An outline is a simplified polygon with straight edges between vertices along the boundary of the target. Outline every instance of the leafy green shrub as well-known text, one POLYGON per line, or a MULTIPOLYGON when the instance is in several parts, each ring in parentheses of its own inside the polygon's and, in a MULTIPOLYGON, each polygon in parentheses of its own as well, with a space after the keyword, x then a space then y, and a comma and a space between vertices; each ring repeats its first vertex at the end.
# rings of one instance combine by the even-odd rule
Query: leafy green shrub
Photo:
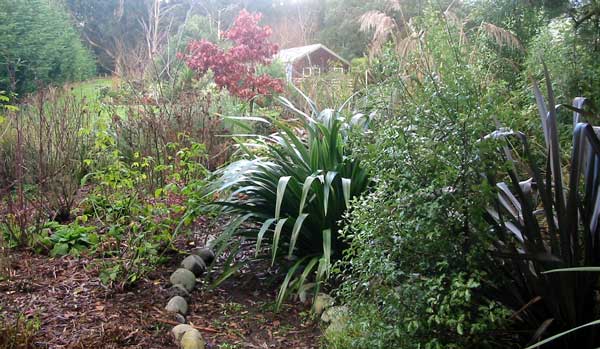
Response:
POLYGON ((46 225, 46 228, 51 229, 53 232, 48 239, 48 240, 53 246, 50 252, 51 256, 59 256, 68 255, 79 256, 81 252, 98 243, 98 236, 95 234, 90 234, 97 229, 93 226, 81 226, 76 222, 69 225, 62 225, 52 222, 46 225))
MULTIPOLYGON (((339 258, 346 245, 338 236, 339 222, 351 199, 361 194, 366 188, 369 181, 367 173, 361 166, 359 161, 348 158, 349 150, 346 146, 346 136, 352 127, 339 112, 329 109, 318 113, 315 106, 310 115, 301 112, 285 100, 288 107, 298 112, 301 119, 291 125, 280 121, 273 121, 279 132, 267 137, 256 137, 253 143, 239 143, 247 158, 235 162, 216 173, 220 177, 215 183, 216 191, 231 190, 231 194, 227 200, 217 203, 224 206, 224 212, 242 218, 237 222, 249 221, 260 225, 223 234, 221 239, 227 244, 236 236, 240 235, 256 241, 256 255, 262 254, 265 242, 270 243, 272 264, 284 265, 282 257, 297 257, 296 261, 288 268, 287 276, 280 290, 279 305, 289 288, 302 291, 308 277, 316 270, 317 287, 329 274, 331 262, 339 258), (259 149, 252 152, 248 147, 259 149)), ((269 122, 264 119, 246 118, 254 121, 269 122)), ((361 119, 359 114, 353 121, 361 119)))
POLYGON ((347 216, 343 234, 351 243, 337 269, 342 284, 338 292, 340 301, 348 305, 351 314, 345 328, 327 337, 329 346, 336 348, 505 348, 513 337, 506 331, 510 312, 497 297, 503 281, 500 274, 491 272, 492 260, 487 251, 489 226, 483 217, 483 210, 491 192, 481 177, 481 173, 494 162, 483 161, 482 155, 491 151, 490 145, 479 140, 493 130, 495 116, 510 115, 510 104, 503 103, 507 93, 488 68, 495 65, 495 56, 474 38, 471 42, 462 40, 461 27, 439 11, 429 10, 426 16, 413 19, 414 31, 428 33, 415 39, 411 53, 400 60, 395 52, 387 51, 376 68, 388 75, 387 82, 370 91, 377 107, 389 111, 374 122, 371 134, 352 140, 356 146, 355 154, 374 175, 375 189, 355 203, 347 216))
POLYGON ((167 163, 157 164, 152 157, 142 157, 139 153, 135 153, 131 162, 120 153, 111 127, 105 122, 97 125, 98 135, 94 149, 94 156, 85 161, 92 171, 85 177, 85 183, 90 185, 89 193, 80 208, 84 216, 89 216, 90 221, 100 227, 101 235, 98 251, 104 258, 100 278, 103 283, 123 287, 134 283, 144 276, 163 260, 162 255, 170 245, 182 216, 190 205, 204 204, 201 193, 207 171, 201 164, 205 159, 206 155, 204 146, 187 139, 188 147, 177 144, 167 144, 169 152, 175 155, 167 163), (165 184, 156 188, 156 184, 148 185, 153 173, 158 173, 164 178, 165 184))
MULTIPOLYGON (((533 39, 529 48, 526 64, 528 73, 540 80, 544 75, 540 62, 540 58, 544 61, 551 73, 555 92, 558 100, 569 101, 578 96, 589 96, 593 104, 600 105, 600 87, 597 81, 597 77, 600 72, 600 66, 598 62, 600 54, 597 48, 589 43, 598 41, 597 29, 589 28, 595 26, 591 23, 585 23, 579 26, 569 18, 556 18, 547 26, 541 29, 533 39)), ((568 117, 565 122, 569 122, 568 117)))
MULTIPOLYGON (((556 103, 547 70, 546 79, 548 95, 548 106, 538 87, 534 85, 548 155, 541 164, 531 151, 528 139, 523 134, 504 130, 496 131, 493 136, 503 139, 516 138, 517 142, 507 142, 503 150, 504 158, 510 165, 505 172, 489 173, 490 184, 496 189, 497 199, 488 210, 488 217, 494 227, 496 255, 503 257, 498 265, 504 267, 513 280, 506 292, 515 298, 515 309, 523 307, 520 315, 525 327, 531 330, 526 339, 536 341, 541 338, 586 324, 598 318, 597 300, 596 296, 600 274, 588 271, 545 273, 554 268, 600 267, 598 234, 600 230, 597 220, 600 215, 598 204, 599 184, 597 165, 600 158, 600 141, 593 127, 588 123, 580 122, 586 114, 582 109, 585 99, 577 99, 575 104, 572 154, 567 166, 562 166, 568 161, 563 161, 558 132, 556 103), (523 169, 529 179, 521 181, 523 169)), ((596 347, 600 342, 596 329, 580 329, 575 335, 563 337, 553 343, 562 347, 596 347)))

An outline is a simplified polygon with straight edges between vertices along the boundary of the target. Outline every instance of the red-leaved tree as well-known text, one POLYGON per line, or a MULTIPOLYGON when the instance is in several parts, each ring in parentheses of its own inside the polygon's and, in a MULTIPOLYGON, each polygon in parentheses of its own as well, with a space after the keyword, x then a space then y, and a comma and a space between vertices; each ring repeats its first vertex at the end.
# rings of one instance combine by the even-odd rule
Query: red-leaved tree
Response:
POLYGON ((243 99, 250 100, 256 96, 283 92, 283 82, 266 74, 257 75, 256 66, 270 64, 273 56, 278 52, 278 47, 270 42, 271 28, 267 26, 262 27, 258 24, 262 16, 260 13, 252 14, 242 9, 231 28, 223 34, 224 38, 232 41, 233 45, 230 49, 222 49, 215 44, 204 39, 189 41, 186 53, 179 54, 179 58, 184 60, 188 67, 202 77, 210 70, 214 73, 214 82, 221 88, 226 88, 230 93, 243 99))

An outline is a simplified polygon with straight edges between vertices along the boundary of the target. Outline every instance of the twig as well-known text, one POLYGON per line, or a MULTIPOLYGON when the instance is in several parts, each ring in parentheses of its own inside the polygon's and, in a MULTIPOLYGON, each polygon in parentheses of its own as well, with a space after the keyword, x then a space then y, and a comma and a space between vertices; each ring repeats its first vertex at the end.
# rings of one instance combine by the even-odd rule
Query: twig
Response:
MULTIPOLYGON (((195 326, 196 325, 190 325, 191 327, 200 331, 202 331, 212 333, 219 333, 219 331, 211 328, 195 326)), ((162 323, 173 325, 175 326, 181 324, 177 322, 170 320, 159 318, 154 317, 154 321, 155 320, 162 323)))

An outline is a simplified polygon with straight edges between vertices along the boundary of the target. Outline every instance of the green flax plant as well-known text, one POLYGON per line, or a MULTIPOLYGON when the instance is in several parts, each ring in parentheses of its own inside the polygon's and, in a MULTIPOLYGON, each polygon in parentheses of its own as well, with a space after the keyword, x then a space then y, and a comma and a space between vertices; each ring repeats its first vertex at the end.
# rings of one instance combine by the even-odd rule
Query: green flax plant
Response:
MULTIPOLYGON (((314 102, 307 98, 311 111, 306 113, 298 109, 288 99, 282 98, 283 104, 298 115, 298 119, 285 121, 262 118, 235 118, 237 123, 250 120, 270 124, 279 131, 269 136, 247 135, 237 142, 245 156, 218 171, 214 192, 231 192, 227 198, 216 203, 222 206, 225 213, 237 217, 220 238, 219 243, 224 246, 242 236, 255 242, 256 257, 269 258, 272 264, 288 272, 281 286, 277 302, 278 309, 284 298, 294 290, 302 297, 310 290, 318 290, 329 275, 333 261, 340 258, 347 244, 339 237, 340 221, 352 198, 359 196, 368 187, 369 176, 358 160, 351 158, 347 138, 353 130, 366 127, 367 118, 360 113, 349 119, 344 118, 339 110, 327 109, 319 112, 314 102)), ((223 275, 230 275, 226 270, 223 275)))
MULTIPOLYGON (((573 273, 547 272, 554 269, 590 267, 600 266, 600 142, 594 127, 581 119, 588 114, 582 110, 586 99, 576 98, 572 106, 556 105, 549 77, 546 70, 548 106, 536 82, 534 91, 541 119, 546 148, 546 157, 542 163, 533 153, 525 136, 521 133, 503 130, 496 131, 493 137, 509 141, 503 150, 503 155, 508 164, 508 169, 503 175, 507 182, 497 181, 495 175, 488 175, 489 182, 498 190, 497 199, 487 212, 496 234, 495 248, 512 280, 506 294, 514 298, 521 309, 515 314, 534 335, 530 340, 530 344, 542 338, 589 323, 599 318, 596 296, 600 274, 588 271, 573 273), (557 108, 566 108, 574 112, 573 147, 570 160, 565 161, 561 151, 557 129, 557 108), (514 139, 518 140, 520 151, 510 145, 514 139), (523 172, 529 179, 523 181, 523 172)), ((600 343, 598 332, 588 328, 557 338, 551 345, 561 347, 586 348, 597 347, 600 343)))

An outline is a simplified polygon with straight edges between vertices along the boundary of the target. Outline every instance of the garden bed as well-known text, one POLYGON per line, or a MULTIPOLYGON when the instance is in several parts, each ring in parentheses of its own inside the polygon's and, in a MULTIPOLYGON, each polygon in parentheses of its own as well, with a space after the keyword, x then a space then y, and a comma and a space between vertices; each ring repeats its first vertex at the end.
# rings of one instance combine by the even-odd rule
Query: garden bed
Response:
MULTIPOLYGON (((173 256, 171 265, 162 266, 142 280, 134 287, 121 291, 105 288, 98 279, 99 271, 95 259, 66 257, 60 258, 50 258, 26 252, 12 252, 9 279, 0 281, 0 317, 4 318, 5 326, 14 323, 18 314, 24 315, 32 323, 38 322, 39 328, 31 338, 31 347, 40 348, 176 348, 169 333, 175 321, 163 308, 169 298, 167 290, 169 273, 179 259, 173 256)), ((206 287, 200 287, 192 292, 188 322, 202 329, 209 348, 309 348, 318 347, 319 328, 308 319, 309 307, 301 304, 287 304, 278 314, 272 311, 277 291, 277 283, 269 283, 249 274, 232 278, 213 291, 208 291, 206 287)))

